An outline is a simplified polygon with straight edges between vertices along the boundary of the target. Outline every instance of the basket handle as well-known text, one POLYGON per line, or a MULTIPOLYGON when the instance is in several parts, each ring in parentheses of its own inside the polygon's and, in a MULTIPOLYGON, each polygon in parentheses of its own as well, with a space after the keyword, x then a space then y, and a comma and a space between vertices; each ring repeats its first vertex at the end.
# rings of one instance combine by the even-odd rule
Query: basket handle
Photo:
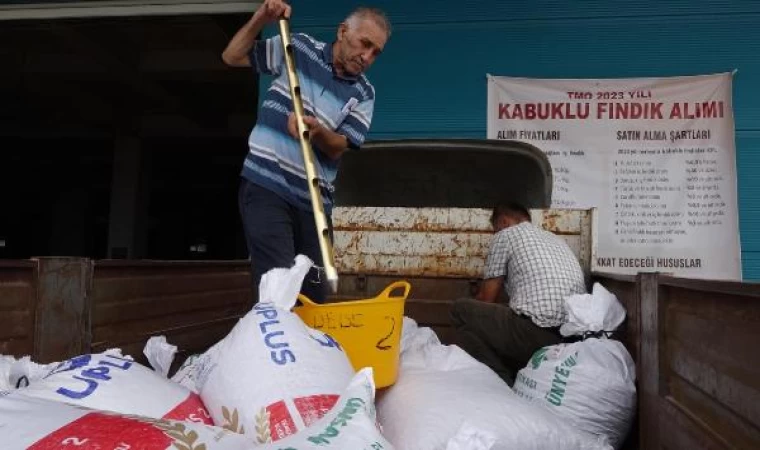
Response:
MULTIPOLYGON (((405 281, 396 281, 387 286, 374 300, 397 299, 401 299, 406 300, 411 290, 411 284, 405 281), (391 296, 391 294, 394 290, 403 288, 405 292, 400 296, 391 296)), ((303 306, 314 307, 320 306, 304 295, 299 293, 297 298, 301 302, 303 306)))
POLYGON ((382 299, 386 299, 399 298, 405 300, 408 296, 410 292, 411 288, 410 282, 402 281, 396 281, 387 286, 376 298, 378 300, 382 299), (404 289, 403 295, 399 296, 392 297, 391 294, 393 291, 402 288, 404 289))
POLYGON ((318 306, 317 304, 304 295, 299 293, 297 299, 301 302, 303 306, 318 306))

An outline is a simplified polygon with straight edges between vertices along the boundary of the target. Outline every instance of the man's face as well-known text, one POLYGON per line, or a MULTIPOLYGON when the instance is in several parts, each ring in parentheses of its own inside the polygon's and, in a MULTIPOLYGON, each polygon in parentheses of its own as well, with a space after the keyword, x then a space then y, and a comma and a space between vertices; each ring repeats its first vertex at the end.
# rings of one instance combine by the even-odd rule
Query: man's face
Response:
POLYGON ((358 19, 353 28, 346 23, 342 23, 339 27, 335 52, 336 62, 340 69, 348 75, 357 76, 368 69, 382 51, 387 41, 387 33, 371 19, 358 19))

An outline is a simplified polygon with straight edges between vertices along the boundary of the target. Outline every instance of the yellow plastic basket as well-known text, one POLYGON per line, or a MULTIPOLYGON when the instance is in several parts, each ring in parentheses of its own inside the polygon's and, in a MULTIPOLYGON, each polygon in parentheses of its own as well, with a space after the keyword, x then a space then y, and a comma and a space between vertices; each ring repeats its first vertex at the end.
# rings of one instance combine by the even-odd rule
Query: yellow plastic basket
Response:
POLYGON ((367 367, 373 367, 375 383, 378 388, 386 387, 395 383, 398 372, 401 333, 405 302, 412 287, 407 281, 398 281, 389 285, 375 298, 335 303, 316 304, 303 295, 298 295, 302 305, 293 310, 308 326, 327 333, 340 344, 349 358, 355 370, 367 367), (403 294, 398 296, 391 294, 403 288, 403 294))

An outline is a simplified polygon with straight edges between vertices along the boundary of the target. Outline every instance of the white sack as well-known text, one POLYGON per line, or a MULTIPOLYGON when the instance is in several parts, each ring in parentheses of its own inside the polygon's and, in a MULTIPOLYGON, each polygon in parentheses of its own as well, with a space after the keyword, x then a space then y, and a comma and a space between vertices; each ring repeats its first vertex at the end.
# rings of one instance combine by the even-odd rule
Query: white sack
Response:
POLYGON ((582 335, 588 332, 594 333, 603 331, 609 333, 615 331, 623 322, 626 316, 626 311, 615 295, 606 290, 601 284, 595 283, 591 294, 578 294, 569 296, 563 300, 568 317, 567 322, 560 327, 560 333, 564 336, 582 335))
POLYGON ((7 450, 57 450, 61 449, 94 450, 116 449, 165 450, 189 449, 196 450, 242 450, 252 448, 244 436, 202 424, 115 414, 92 410, 52 401, 28 398, 19 395, 17 390, 4 397, 0 397, 0 429, 2 433, 2 449, 7 450))
POLYGON ((606 437, 615 448, 619 447, 625 439, 636 411, 635 368, 632 358, 621 343, 613 340, 592 338, 581 342, 546 347, 536 352, 527 367, 518 372, 513 389, 517 394, 542 405, 560 417, 564 418, 583 431, 606 437))
POLYGON ((475 360, 457 346, 444 346, 431 336, 427 328, 417 328, 407 317, 403 330, 410 330, 403 342, 399 378, 378 400, 378 415, 386 438, 399 450, 444 450, 448 448, 460 450, 575 450, 610 449, 599 438, 577 431, 547 410, 518 397, 491 369, 475 360))
POLYGON ((165 336, 154 336, 148 340, 143 351, 149 363, 154 370, 163 376, 167 377, 177 350, 176 346, 168 343, 165 336))
MULTIPOLYGON (((534 354, 527 366, 518 373, 513 388, 516 393, 547 408, 557 415, 569 421, 578 429, 604 437, 617 449, 621 446, 630 428, 636 409, 635 365, 631 356, 620 342, 609 339, 590 338, 580 342, 545 347, 534 354)), ((562 334, 584 335, 588 333, 604 332, 603 336, 610 334, 625 320, 625 310, 614 295, 597 283, 594 287, 593 294, 573 295, 564 300, 570 322, 561 327, 562 334)))
POLYGON ((198 354, 190 355, 171 378, 171 380, 187 388, 193 392, 199 393, 200 387, 199 387, 208 375, 208 373, 215 363, 217 358, 218 344, 202 354, 198 354))
POLYGON ((6 358, 10 358, 9 383, 13 389, 28 386, 30 379, 38 379, 45 376, 61 363, 56 362, 49 364, 38 364, 32 361, 30 355, 17 359, 10 357, 6 358))
POLYGON ((16 387, 11 382, 11 368, 15 361, 15 358, 5 355, 0 355, 0 393, 12 390, 16 387))
POLYGON ((445 450, 489 450, 493 448, 498 438, 492 433, 482 430, 466 421, 459 429, 455 435, 447 442, 445 450))
MULTIPOLYGON (((203 353, 189 355, 170 379, 195 393, 199 393, 199 381, 205 379, 212 365, 216 361, 219 342, 203 353)), ((158 336, 149 338, 144 349, 144 353, 154 370, 166 377, 175 358, 177 350, 177 347, 167 342, 164 336, 158 336)))
POLYGON ((307 327, 299 317, 290 311, 295 304, 302 281, 312 264, 308 258, 299 255, 292 269, 275 269, 265 274, 260 285, 260 301, 213 350, 212 355, 205 357, 200 371, 195 377, 195 383, 216 424, 232 430, 249 434, 252 441, 260 443, 273 442, 302 430, 319 419, 331 409, 354 375, 354 371, 347 356, 336 342, 326 334, 307 327))
POLYGON ((267 444, 255 448, 263 450, 278 450, 282 449, 303 450, 317 450, 321 449, 330 450, 393 450, 392 446, 380 433, 376 425, 375 394, 375 388, 371 368, 365 368, 357 373, 332 410, 319 420, 306 429, 272 444, 267 444))
POLYGON ((158 418, 193 421, 211 424, 210 416, 198 395, 163 377, 152 370, 133 361, 131 357, 122 355, 119 350, 109 350, 103 353, 82 355, 60 363, 45 365, 37 365, 26 358, 18 361, 12 370, 16 376, 28 377, 28 386, 13 390, 14 394, 29 398, 35 398, 67 403, 88 408, 158 418))

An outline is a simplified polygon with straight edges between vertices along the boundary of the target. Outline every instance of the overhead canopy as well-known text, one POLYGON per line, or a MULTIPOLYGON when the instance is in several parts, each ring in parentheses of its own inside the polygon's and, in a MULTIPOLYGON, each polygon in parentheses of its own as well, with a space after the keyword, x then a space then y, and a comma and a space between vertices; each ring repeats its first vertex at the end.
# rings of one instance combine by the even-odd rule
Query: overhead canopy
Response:
POLYGON ((113 2, 90 1, 0 5, 0 52, 4 66, 0 74, 0 96, 4 100, 0 116, 0 137, 85 138, 109 138, 115 135, 146 137, 223 138, 239 139, 247 134, 254 123, 258 101, 258 76, 248 68, 229 68, 222 62, 221 54, 231 37, 256 9, 258 2, 249 1, 175 0, 133 0, 113 2))
POLYGON ((120 17, 155 15, 217 14, 228 13, 252 13, 261 2, 252 0, 145 0, 85 1, 57 0, 40 1, 24 0, 12 0, 3 2, 0 6, 0 20, 56 19, 67 18, 120 17))
POLYGON ((548 159, 541 150, 524 142, 487 140, 437 140, 400 140, 371 142, 358 151, 348 153, 344 156, 336 183, 335 204, 342 206, 491 208, 500 202, 517 201, 529 208, 550 207, 552 190, 552 171, 548 159))

